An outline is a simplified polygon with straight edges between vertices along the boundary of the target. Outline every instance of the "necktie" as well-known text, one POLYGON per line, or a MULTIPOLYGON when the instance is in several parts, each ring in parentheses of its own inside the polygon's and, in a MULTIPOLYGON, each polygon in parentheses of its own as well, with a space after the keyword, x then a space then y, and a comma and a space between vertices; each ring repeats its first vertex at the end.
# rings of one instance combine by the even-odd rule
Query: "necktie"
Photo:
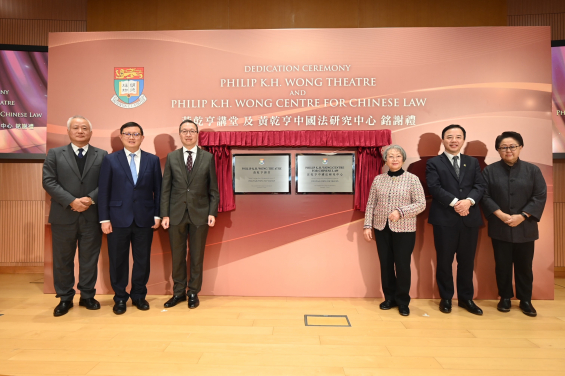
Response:
POLYGON ((78 158, 83 158, 84 155, 83 154, 84 149, 83 148, 79 148, 78 150, 79 154, 78 152, 78 158))
POLYGON ((137 174, 135 160, 135 156, 137 156, 133 153, 131 153, 130 156, 131 158, 130 167, 134 183, 135 185, 137 182, 138 177, 137 174))
POLYGON ((459 157, 458 156, 454 156, 453 159, 453 166, 455 170, 457 177, 459 178, 460 173, 460 169, 458 164, 457 162, 459 157))
POLYGON ((190 151, 188 151, 188 155, 186 163, 186 168, 188 173, 190 173, 192 171, 193 163, 192 156, 192 152, 190 151))

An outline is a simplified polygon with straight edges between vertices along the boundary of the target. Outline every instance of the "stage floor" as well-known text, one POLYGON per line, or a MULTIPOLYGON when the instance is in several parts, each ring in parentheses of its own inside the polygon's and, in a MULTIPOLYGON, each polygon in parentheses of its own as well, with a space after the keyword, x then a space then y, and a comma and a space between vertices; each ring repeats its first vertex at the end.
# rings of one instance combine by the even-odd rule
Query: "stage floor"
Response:
POLYGON ((261 375, 413 375, 417 376, 470 375, 565 375, 565 279, 555 279, 555 301, 533 301, 539 317, 531 318, 521 313, 514 300, 512 312, 505 314, 497 311, 494 300, 476 301, 485 313, 481 318, 455 306, 451 315, 438 312, 438 300, 412 300, 410 317, 401 317, 397 310, 381 311, 378 307, 381 299, 339 298, 262 298, 202 296, 200 308, 190 311, 185 303, 165 311, 163 305, 169 296, 148 296, 151 310, 143 312, 128 304, 128 311, 122 316, 113 315, 111 295, 96 296, 103 306, 98 312, 79 307, 77 295, 75 305, 67 315, 55 319, 51 313, 58 301, 53 295, 44 295, 42 274, 2 274, 0 281, 0 375, 261 375), (352 327, 305 327, 304 314, 317 315, 347 315, 352 327))

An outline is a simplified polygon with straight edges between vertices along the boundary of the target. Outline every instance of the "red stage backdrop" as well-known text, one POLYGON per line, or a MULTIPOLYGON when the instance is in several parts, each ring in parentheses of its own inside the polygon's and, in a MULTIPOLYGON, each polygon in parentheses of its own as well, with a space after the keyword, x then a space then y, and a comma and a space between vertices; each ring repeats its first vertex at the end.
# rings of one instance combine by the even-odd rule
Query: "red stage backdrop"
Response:
MULTIPOLYGON (((90 119, 95 130, 91 143, 112 153, 123 146, 117 137, 120 125, 131 120, 143 125, 146 136, 141 149, 157 154, 163 162, 169 152, 182 146, 178 138, 178 124, 187 117, 200 124, 203 132, 235 131, 368 130, 391 129, 393 142, 402 145, 408 154, 405 169, 423 177, 426 160, 442 152, 440 133, 445 126, 455 122, 467 128, 467 142, 463 153, 478 157, 484 165, 500 159, 494 147, 495 136, 506 130, 519 131, 526 140, 522 158, 540 166, 550 189, 534 261, 534 299, 553 299, 553 215, 550 27, 480 27, 476 28, 429 28, 191 31, 79 33, 50 33, 47 149, 68 143, 65 120, 78 113, 90 119)), ((210 231, 205 259, 203 295, 370 297, 382 296, 376 245, 362 239, 363 213, 354 210, 353 195, 296 195, 293 181, 291 195, 237 195, 235 210, 218 214, 217 225, 210 231)), ((418 218, 417 242, 413 257, 412 298, 439 297, 435 283, 435 251, 426 209, 418 218)), ((171 259, 167 231, 159 230, 154 237, 149 294, 171 294, 171 259)), ((497 298, 492 247, 485 227, 480 232, 475 281, 477 298, 497 298)), ((291 148, 234 148, 232 153, 292 153, 293 164, 296 152, 336 152, 340 148, 317 149, 291 148)), ((101 255, 98 293, 112 293, 107 268, 107 250, 105 244, 101 255)), ((50 233, 46 237, 45 292, 53 293, 50 233)))

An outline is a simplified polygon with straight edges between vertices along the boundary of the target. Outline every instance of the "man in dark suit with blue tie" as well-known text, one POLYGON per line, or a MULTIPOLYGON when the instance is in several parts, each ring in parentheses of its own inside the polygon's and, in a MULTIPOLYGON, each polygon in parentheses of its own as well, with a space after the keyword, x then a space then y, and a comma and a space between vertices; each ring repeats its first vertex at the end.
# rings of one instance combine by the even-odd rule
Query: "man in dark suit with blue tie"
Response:
POLYGON ((465 141, 466 135, 465 129, 459 125, 452 124, 443 129, 442 136, 445 152, 427 161, 426 169, 426 178, 432 201, 428 222, 433 225, 434 233, 434 241, 437 254, 437 266, 436 277, 441 298, 440 305, 440 311, 444 313, 450 313, 452 308, 452 298, 454 294, 454 287, 452 269, 453 259, 456 254, 457 266, 457 279, 458 305, 477 315, 482 315, 483 311, 474 303, 473 269, 478 237, 479 227, 483 225, 479 204, 486 187, 477 159, 460 153, 465 141))
POLYGON ((115 293, 113 312, 118 315, 126 312, 126 302, 131 297, 133 305, 142 310, 149 310, 149 304, 146 300, 147 290, 146 285, 149 280, 151 248, 154 230, 160 226, 160 196, 162 180, 159 157, 141 150, 140 146, 144 138, 142 126, 130 121, 120 128, 120 137, 125 149, 109 154, 101 165, 98 197, 99 215, 102 231, 107 235, 110 266, 110 280, 115 293), (129 271, 129 253, 130 243, 132 248, 133 264, 130 293, 126 293, 129 271))

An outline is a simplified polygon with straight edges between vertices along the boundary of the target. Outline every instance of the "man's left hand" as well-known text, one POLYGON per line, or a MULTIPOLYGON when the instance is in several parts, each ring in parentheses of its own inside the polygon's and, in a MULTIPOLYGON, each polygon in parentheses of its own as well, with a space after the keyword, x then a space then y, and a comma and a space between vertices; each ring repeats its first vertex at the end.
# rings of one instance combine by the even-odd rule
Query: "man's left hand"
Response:
POLYGON ((215 223, 215 217, 210 215, 208 217, 208 223, 209 227, 214 227, 215 223))

